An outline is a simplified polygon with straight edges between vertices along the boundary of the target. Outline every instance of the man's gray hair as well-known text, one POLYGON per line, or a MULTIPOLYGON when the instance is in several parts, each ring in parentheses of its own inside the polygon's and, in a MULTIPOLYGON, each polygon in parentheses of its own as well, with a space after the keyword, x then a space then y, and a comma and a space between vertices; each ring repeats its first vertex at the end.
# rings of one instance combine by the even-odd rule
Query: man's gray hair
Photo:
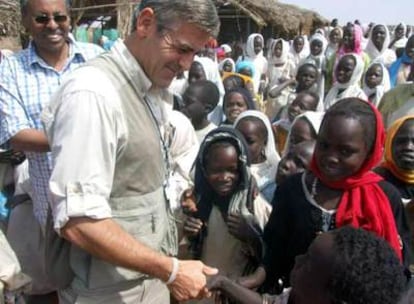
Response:
POLYGON ((215 4, 210 0, 142 0, 140 4, 135 8, 133 16, 132 27, 133 32, 136 28, 137 18, 141 10, 148 7, 153 9, 158 22, 158 31, 161 31, 166 28, 170 27, 178 22, 184 21, 187 23, 194 24, 214 37, 218 35, 220 26, 220 22, 215 4))
MULTIPOLYGON (((22 15, 25 15, 27 11, 27 6, 30 0, 20 0, 20 4, 21 12, 22 15)), ((72 0, 65 0, 65 3, 68 11, 69 11, 71 6, 72 0)))

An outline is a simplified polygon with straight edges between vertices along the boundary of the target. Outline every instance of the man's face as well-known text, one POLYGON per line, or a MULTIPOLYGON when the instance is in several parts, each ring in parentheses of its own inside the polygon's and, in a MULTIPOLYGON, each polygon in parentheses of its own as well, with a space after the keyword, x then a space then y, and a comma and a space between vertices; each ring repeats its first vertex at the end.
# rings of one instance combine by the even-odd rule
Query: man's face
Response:
MULTIPOLYGON (((196 53, 202 48, 208 40, 210 36, 209 34, 193 24, 182 22, 170 28, 164 28, 161 32, 157 31, 156 22, 152 22, 150 26, 145 29, 141 34, 145 35, 144 40, 141 45, 145 50, 145 58, 140 58, 140 63, 144 70, 147 76, 152 82, 154 86, 161 88, 168 87, 175 76, 181 72, 189 69, 196 53)), ((147 18, 155 18, 155 16, 150 16, 147 18)))
POLYGON ((27 5, 27 9, 25 14, 23 17, 23 23, 25 27, 29 32, 32 37, 37 49, 46 53, 57 53, 62 52, 66 44, 70 26, 70 20, 65 2, 64 0, 30 0, 27 5))

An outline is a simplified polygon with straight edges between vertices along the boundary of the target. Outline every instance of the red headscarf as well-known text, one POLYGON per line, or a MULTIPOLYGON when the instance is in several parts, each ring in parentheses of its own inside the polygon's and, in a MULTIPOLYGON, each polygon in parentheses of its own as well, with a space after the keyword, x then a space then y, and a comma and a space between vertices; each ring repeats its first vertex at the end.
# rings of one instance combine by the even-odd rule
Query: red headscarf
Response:
POLYGON ((344 191, 338 206, 336 216, 336 226, 341 227, 347 225, 358 227, 371 231, 388 241, 397 253, 398 257, 402 260, 402 255, 400 242, 394 216, 388 198, 378 184, 383 178, 370 170, 382 160, 385 137, 385 133, 381 115, 372 104, 368 103, 376 117, 376 136, 371 155, 365 161, 359 171, 355 174, 340 181, 332 181, 325 179, 318 167, 314 155, 312 159, 310 168, 314 175, 322 181, 326 186, 336 189, 340 189, 344 191))

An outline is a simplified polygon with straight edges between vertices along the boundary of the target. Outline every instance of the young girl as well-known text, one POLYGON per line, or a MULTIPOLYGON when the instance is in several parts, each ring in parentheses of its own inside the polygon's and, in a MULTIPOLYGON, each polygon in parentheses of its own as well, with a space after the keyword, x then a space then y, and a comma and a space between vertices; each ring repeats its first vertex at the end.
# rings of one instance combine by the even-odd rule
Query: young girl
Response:
POLYGON ((363 90, 367 97, 370 102, 377 108, 382 97, 386 92, 390 90, 390 83, 388 71, 385 66, 381 63, 374 62, 370 64, 365 74, 364 79, 363 86, 363 90))
POLYGON ((268 65, 267 59, 264 57, 263 52, 264 44, 264 40, 262 35, 257 33, 253 33, 248 37, 246 45, 246 56, 244 60, 249 61, 253 64, 255 72, 252 76, 254 85, 254 90, 255 94, 262 94, 264 87, 261 82, 266 80, 266 76, 268 65))
POLYGON ((294 64, 295 69, 296 71, 299 66, 301 61, 306 58, 309 54, 310 53, 309 44, 308 40, 306 36, 296 36, 293 41, 290 51, 290 55, 292 59, 294 64))
MULTIPOLYGON (((190 238, 193 258, 198 258, 210 265, 217 267, 222 274, 234 279, 241 276, 248 267, 253 256, 248 245, 251 238, 242 231, 239 231, 239 222, 245 222, 260 234, 268 218, 271 208, 269 204, 259 195, 255 198, 255 185, 249 170, 250 161, 248 155, 248 151, 242 135, 237 130, 227 127, 219 127, 207 135, 200 148, 195 165, 195 187, 193 193, 195 200, 195 205, 189 213, 184 226, 184 233, 190 238)), ((201 303, 213 303, 211 299, 201 303)))
POLYGON ((271 202, 276 187, 275 184, 275 176, 280 157, 275 148, 275 144, 272 129, 268 117, 264 114, 258 111, 252 110, 247 110, 239 115, 234 123, 234 127, 243 135, 247 143, 251 161, 251 171, 257 183, 260 192, 269 203, 271 202))
MULTIPOLYGON (((273 88, 282 85, 284 85, 287 81, 290 85, 295 78, 295 69, 294 64, 289 54, 289 43, 282 39, 277 39, 272 42, 270 47, 270 51, 268 73, 268 88, 273 88)), ((272 119, 278 112, 281 107, 284 106, 287 99, 288 90, 284 90, 279 94, 281 95, 271 99, 270 95, 266 97, 267 99, 265 112, 268 117, 272 119)))
POLYGON ((296 255, 304 253, 317 234, 347 225, 363 228, 373 232, 388 241, 400 259, 407 262, 407 244, 409 244, 409 230, 400 196, 394 188, 371 170, 381 160, 385 136, 381 115, 371 104, 356 98, 348 98, 338 102, 325 113, 318 136, 310 171, 288 178, 275 192, 274 200, 277 202, 265 230, 264 238, 268 248, 264 262, 266 272, 272 277, 267 277, 266 288, 275 287, 275 279, 282 279, 285 286, 290 286, 289 277, 296 255))
POLYGON ((234 73, 235 71, 235 63, 233 59, 231 58, 224 58, 219 64, 219 70, 222 77, 228 73, 234 73))
POLYGON ((342 38, 342 28, 337 26, 337 27, 332 28, 329 33, 329 40, 328 45, 326 49, 325 54, 326 58, 329 59, 336 53, 339 47, 339 44, 342 38))
POLYGON ((354 54, 347 54, 342 57, 339 61, 335 71, 335 74, 337 82, 335 84, 329 91, 325 98, 324 103, 325 110, 329 109, 333 105, 339 100, 344 98, 353 97, 357 97, 362 99, 367 100, 367 97, 363 91, 360 86, 360 82, 362 74, 363 74, 364 66, 363 62, 360 57, 354 54))
POLYGON ((326 38, 322 35, 317 33, 311 37, 310 42, 310 55, 304 59, 302 63, 310 63, 317 67, 318 72, 317 87, 316 91, 320 97, 320 102, 318 105, 318 110, 321 111, 323 110, 323 99, 325 92, 325 85, 326 63, 325 50, 327 46, 327 42, 326 38))
POLYGON ((241 88, 236 88, 226 92, 223 101, 223 106, 224 114, 226 118, 221 124, 228 125, 232 125, 238 116, 243 112, 247 110, 255 110, 255 105, 250 93, 250 92, 245 89, 241 88))
POLYGON ((299 304, 334 304, 338 303, 357 304, 361 303, 368 304, 395 304, 402 296, 405 289, 405 278, 399 260, 392 248, 382 239, 362 229, 357 229, 350 227, 344 227, 318 236, 309 247, 306 255, 301 255, 296 258, 294 269, 291 274, 292 288, 287 290, 281 295, 261 295, 240 286, 226 278, 219 275, 210 280, 208 286, 210 290, 217 290, 241 304, 286 304, 290 303, 299 304))
POLYGON ((395 51, 388 48, 390 41, 390 36, 388 28, 385 24, 377 24, 373 26, 370 32, 367 46, 365 49, 365 51, 370 58, 371 62, 375 61, 384 64, 387 68, 396 60, 396 56, 395 51))

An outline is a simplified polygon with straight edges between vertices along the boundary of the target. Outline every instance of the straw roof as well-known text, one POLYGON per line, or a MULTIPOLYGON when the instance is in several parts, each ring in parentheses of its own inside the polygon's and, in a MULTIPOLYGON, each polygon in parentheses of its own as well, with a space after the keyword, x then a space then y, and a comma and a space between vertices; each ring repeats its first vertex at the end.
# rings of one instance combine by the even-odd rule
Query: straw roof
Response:
POLYGON ((18 36, 20 31, 20 2, 16 0, 0 0, 0 36, 18 36))
POLYGON ((229 3, 241 11, 248 16, 261 28, 268 26, 276 27, 279 31, 288 34, 297 33, 300 27, 304 33, 309 33, 314 28, 321 26, 328 21, 328 20, 317 13, 313 11, 301 8, 297 6, 282 3, 276 0, 227 0, 227 3, 229 3))

